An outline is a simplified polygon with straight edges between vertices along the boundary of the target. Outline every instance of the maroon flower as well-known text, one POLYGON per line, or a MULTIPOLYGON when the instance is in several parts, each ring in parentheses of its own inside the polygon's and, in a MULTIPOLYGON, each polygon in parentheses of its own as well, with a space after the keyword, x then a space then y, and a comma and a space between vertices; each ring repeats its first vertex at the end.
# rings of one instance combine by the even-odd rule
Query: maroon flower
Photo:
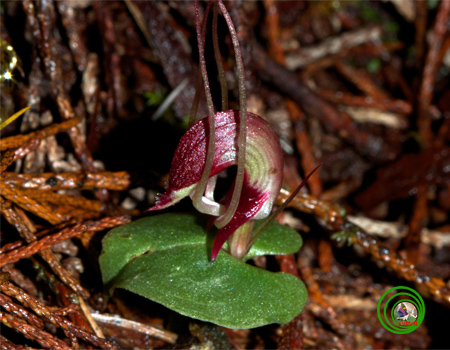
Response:
POLYGON ((283 169, 283 157, 278 138, 266 121, 260 117, 246 111, 245 74, 237 34, 226 8, 221 0, 214 2, 213 32, 213 40, 215 56, 222 93, 222 112, 215 113, 211 95, 204 53, 204 45, 207 17, 213 3, 208 1, 202 26, 200 22, 198 0, 195 1, 197 39, 199 54, 200 67, 197 83, 197 89, 190 118, 190 127, 180 141, 172 162, 167 191, 149 211, 160 210, 176 203, 189 194, 197 211, 213 216, 212 222, 219 229, 214 242, 211 260, 215 260, 225 241, 229 238, 230 252, 234 257, 243 258, 252 245, 277 214, 298 192, 312 173, 308 175, 286 202, 261 225, 253 232, 253 220, 267 218, 271 213, 274 202, 281 188, 283 169), (227 86, 219 49, 217 30, 217 15, 219 7, 230 30, 236 57, 236 67, 238 72, 240 111, 228 110, 227 86), (237 164, 237 173, 233 185, 222 200, 218 202, 213 197, 218 174, 227 168, 237 164), (214 115, 214 118, 207 117, 194 124, 202 80, 210 116, 214 115))
MULTIPOLYGON (((183 198, 189 195, 193 198, 193 204, 200 212, 218 217, 214 222, 220 222, 232 200, 233 185, 220 203, 214 200, 214 194, 216 175, 227 168, 237 164, 237 148, 238 130, 240 115, 239 111, 230 110, 223 112, 216 112, 215 117, 215 148, 211 171, 204 195, 200 197, 194 197, 195 192, 203 190, 199 182, 205 166, 209 117, 200 120, 183 135, 175 152, 170 171, 167 191, 161 197, 155 206, 149 209, 150 211, 163 209, 178 202, 183 198)), ((255 114, 247 113, 247 135, 244 180, 237 207, 230 221, 223 226, 219 226, 219 230, 214 243, 212 254, 213 262, 224 243, 238 228, 251 219, 263 219, 271 213, 272 207, 280 191, 283 171, 283 157, 278 138, 265 120, 255 114)))

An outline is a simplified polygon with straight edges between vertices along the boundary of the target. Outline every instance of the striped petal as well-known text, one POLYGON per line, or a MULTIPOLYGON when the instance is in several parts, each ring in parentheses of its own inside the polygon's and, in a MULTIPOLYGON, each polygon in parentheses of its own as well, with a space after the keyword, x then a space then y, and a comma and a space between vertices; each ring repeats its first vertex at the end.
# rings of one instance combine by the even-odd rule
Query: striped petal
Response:
MULTIPOLYGON (((266 217, 270 214, 274 202, 280 191, 283 171, 283 157, 278 138, 268 123, 257 115, 247 112, 247 135, 245 173, 244 183, 237 209, 231 221, 219 230, 213 249, 213 261, 226 240, 238 228, 250 219, 261 219, 266 217)), ((147 210, 160 210, 176 203, 185 197, 194 193, 204 168, 207 147, 208 117, 199 121, 186 132, 181 139, 175 153, 170 170, 168 187, 155 206, 147 210)), ((215 181, 211 178, 227 168, 237 164, 237 140, 240 112, 233 110, 218 112, 214 115, 216 139, 213 164, 210 176, 211 186, 207 187, 207 192, 213 192, 215 181)), ((210 209, 203 212, 220 218, 230 201, 233 188, 231 188, 221 203, 214 201, 211 193, 201 198, 208 204, 210 209)))

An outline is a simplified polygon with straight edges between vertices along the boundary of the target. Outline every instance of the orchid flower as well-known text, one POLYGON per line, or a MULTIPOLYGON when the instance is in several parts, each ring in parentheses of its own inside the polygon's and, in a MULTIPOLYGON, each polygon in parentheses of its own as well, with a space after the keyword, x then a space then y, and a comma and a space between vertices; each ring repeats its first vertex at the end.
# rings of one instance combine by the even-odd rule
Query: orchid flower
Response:
MULTIPOLYGON (((207 131, 209 123, 209 117, 200 120, 183 135, 175 152, 170 171, 168 188, 151 211, 163 209, 178 202, 183 198, 189 195, 193 198, 193 204, 198 211, 220 218, 224 215, 232 199, 233 188, 230 189, 221 203, 214 200, 215 176, 227 168, 237 164, 237 133, 240 116, 238 111, 229 110, 224 112, 217 112, 214 117, 215 123, 215 150, 212 160, 212 167, 204 196, 199 182, 204 169, 207 146, 207 131), (201 197, 197 198, 196 193, 202 193, 201 197)), ((282 152, 278 138, 265 120, 255 114, 247 113, 247 133, 246 158, 244 180, 236 211, 229 222, 219 229, 213 247, 212 260, 214 260, 225 241, 240 227, 251 219, 263 219, 269 215, 281 188, 283 169, 283 161, 282 152)))
POLYGON ((192 198, 194 206, 200 212, 211 215, 218 230, 213 246, 211 260, 215 260, 225 241, 229 239, 230 252, 234 257, 243 258, 262 231, 252 232, 254 220, 267 218, 271 214, 273 205, 281 189, 283 170, 283 156, 278 138, 268 123, 262 118, 246 111, 246 97, 243 64, 236 32, 230 17, 222 1, 214 2, 213 39, 215 58, 217 64, 222 93, 222 109, 227 109, 227 89, 219 49, 217 34, 217 14, 219 6, 230 30, 235 51, 239 83, 240 111, 230 110, 214 112, 204 55, 204 46, 206 21, 212 2, 207 3, 203 23, 201 26, 197 0, 195 2, 197 38, 199 50, 200 69, 197 81, 197 89, 191 113, 190 127, 181 139, 175 152, 170 171, 168 187, 166 191, 149 211, 165 209, 188 196, 192 198), (222 200, 218 201, 213 197, 218 174, 228 168, 237 164, 237 174, 233 185, 222 200), (200 120, 194 124, 202 79, 207 101, 209 116, 200 120))

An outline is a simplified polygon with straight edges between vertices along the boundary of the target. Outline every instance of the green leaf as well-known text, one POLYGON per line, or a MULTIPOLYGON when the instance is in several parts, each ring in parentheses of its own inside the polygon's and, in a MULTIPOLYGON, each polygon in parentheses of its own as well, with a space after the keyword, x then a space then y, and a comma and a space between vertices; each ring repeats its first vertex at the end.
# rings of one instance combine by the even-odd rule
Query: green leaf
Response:
MULTIPOLYGON (((103 241, 103 250, 100 260, 102 267, 103 280, 105 284, 109 283, 118 273, 123 266, 136 257, 148 252, 168 249, 178 246, 197 244, 206 246, 205 218, 189 213, 168 213, 160 215, 143 218, 111 230, 105 237, 103 241)), ((302 240, 299 233, 274 221, 254 244, 244 260, 265 255, 276 255, 297 253, 302 244, 302 240)))
MULTIPOLYGON (((252 328, 271 323, 286 323, 299 314, 305 305, 307 297, 306 288, 298 278, 285 273, 274 273, 248 265, 221 251, 215 263, 210 263, 210 248, 207 248, 207 235, 201 218, 188 214, 164 214, 145 218, 111 230, 104 239, 100 264, 104 282, 108 288, 123 288, 162 304, 182 314, 230 328, 252 328)), ((298 250, 302 242, 298 233, 278 224, 274 224, 264 233, 250 251, 249 256, 272 254, 292 253, 298 250)))
MULTIPOLYGON (((302 241, 301 237, 298 233, 287 226, 281 225, 274 221, 261 235, 252 247, 244 259, 247 260, 257 256, 270 255, 275 255, 292 254, 298 252, 302 245, 302 241)), ((258 227, 255 224, 255 229, 258 227)))

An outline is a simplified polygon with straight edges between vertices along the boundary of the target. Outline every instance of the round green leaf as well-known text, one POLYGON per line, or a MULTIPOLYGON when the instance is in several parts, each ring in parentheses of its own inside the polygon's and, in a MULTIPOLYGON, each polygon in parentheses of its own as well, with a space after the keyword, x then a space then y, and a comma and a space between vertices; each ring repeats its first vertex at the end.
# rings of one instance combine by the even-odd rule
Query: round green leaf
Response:
MULTIPOLYGON (((207 247, 204 225, 196 216, 187 214, 165 214, 157 216, 148 217, 111 230, 104 239, 104 249, 100 258, 100 264, 105 284, 110 288, 123 288, 160 303, 182 314, 230 328, 252 328, 271 323, 286 323, 300 313, 306 302, 307 296, 306 288, 298 278, 284 273, 274 273, 248 265, 222 251, 214 263, 210 262, 210 251, 207 247)), ((277 236, 276 224, 272 229, 261 236, 262 242, 254 250, 254 256, 262 255, 264 251, 279 254, 284 245, 283 237, 300 248, 301 240, 294 241, 298 234, 283 233, 277 236), (270 241, 274 241, 275 248, 270 247, 270 241)))
POLYGON ((100 259, 100 263, 104 284, 108 284, 129 261, 147 252, 169 249, 176 246, 182 246, 194 244, 201 244, 205 245, 205 240, 206 234, 203 228, 205 224, 201 217, 186 213, 180 214, 168 213, 161 215, 146 217, 115 228, 108 233, 103 240, 103 249, 100 259))
POLYGON ((246 255, 244 261, 258 256, 269 255, 276 255, 293 254, 299 251, 302 245, 302 238, 296 231, 284 225, 282 225, 274 221, 269 226, 261 235, 253 245, 248 254, 246 255))

